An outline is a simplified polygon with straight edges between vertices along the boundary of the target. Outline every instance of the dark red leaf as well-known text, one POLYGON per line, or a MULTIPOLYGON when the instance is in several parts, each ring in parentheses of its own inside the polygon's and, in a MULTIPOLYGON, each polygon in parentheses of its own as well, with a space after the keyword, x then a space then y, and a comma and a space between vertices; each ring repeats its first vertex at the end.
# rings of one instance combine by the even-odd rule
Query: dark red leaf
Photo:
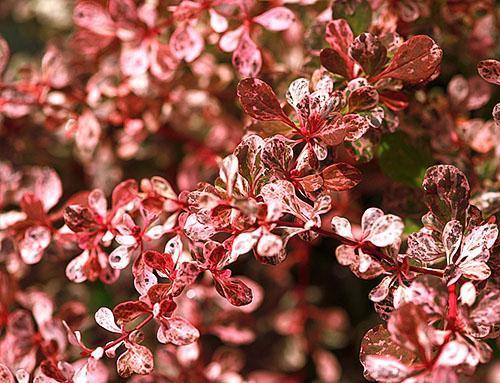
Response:
POLYGON ((251 289, 244 283, 240 280, 235 278, 231 278, 221 277, 214 273, 215 286, 220 295, 226 298, 232 305, 237 306, 242 306, 251 303, 253 297, 251 289))
POLYGON ((70 205, 64 210, 63 217, 66 224, 69 228, 75 232, 88 231, 97 228, 96 218, 95 215, 89 208, 78 205, 70 205))
POLYGON ((352 72, 352 68, 350 67, 350 63, 346 58, 346 57, 335 50, 330 48, 326 48, 321 51, 320 55, 320 59, 321 63, 326 69, 332 73, 340 75, 348 79, 353 78, 352 72))
POLYGON ((363 33, 355 38, 349 49, 349 55, 360 64, 367 75, 372 76, 379 72, 387 60, 387 50, 378 38, 378 37, 370 33, 363 33))
POLYGON ((374 81, 384 78, 390 78, 399 79, 409 83, 415 84, 429 79, 436 71, 441 63, 442 51, 430 37, 423 35, 419 35, 411 38, 400 46, 396 52, 393 59, 387 68, 381 73, 371 80, 374 81))
POLYGON ((427 169, 422 186, 424 191, 424 201, 429 209, 437 219, 441 221, 443 225, 450 220, 457 220, 463 222, 467 208, 469 204, 470 192, 470 188, 466 177, 459 169, 451 165, 437 165, 427 169))
POLYGON ((143 255, 145 263, 150 267, 156 270, 169 274, 173 271, 174 265, 172 258, 170 254, 162 253, 152 250, 147 250, 143 255))
POLYGON ((135 319, 141 315, 146 313, 151 312, 151 307, 143 301, 127 301, 119 304, 113 309, 113 313, 115 317, 116 321, 119 325, 123 325, 135 319))
POLYGON ((322 171, 323 183, 323 187, 328 190, 341 191, 352 189, 354 187, 361 181, 361 172, 356 168, 346 163, 337 163, 327 167, 322 171))
POLYGON ((354 91, 350 93, 348 101, 349 108, 349 112, 352 113, 358 111, 368 110, 373 108, 377 105, 379 100, 379 96, 377 91, 374 87, 370 86, 364 86, 354 90, 354 91))
POLYGON ((484 60, 479 63, 477 68, 480 75, 483 79, 493 84, 500 85, 500 61, 491 59, 489 60, 484 60))
POLYGON ((295 126, 288 118, 283 111, 277 98, 271 87, 262 80, 255 78, 247 78, 240 81, 238 85, 237 92, 240 102, 245 112, 252 117, 261 121, 281 121, 291 126, 295 126))

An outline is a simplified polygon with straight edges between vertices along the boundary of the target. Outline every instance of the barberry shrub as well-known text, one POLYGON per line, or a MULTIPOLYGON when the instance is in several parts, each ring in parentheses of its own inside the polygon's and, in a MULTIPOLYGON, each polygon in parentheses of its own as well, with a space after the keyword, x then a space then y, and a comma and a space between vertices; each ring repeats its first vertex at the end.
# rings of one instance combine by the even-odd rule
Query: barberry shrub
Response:
POLYGON ((497 5, 490 1, 434 1, 344 0, 340 1, 292 0, 262 2, 247 0, 89 0, 61 1, 8 0, 0 4, 0 14, 8 28, 0 28, 0 220, 0 383, 191 382, 336 382, 361 381, 419 383, 498 382, 498 333, 500 326, 500 260, 497 218, 500 212, 499 169, 500 104, 494 105, 500 83, 500 62, 495 59, 497 5), (29 55, 21 49, 30 30, 52 37, 29 55))

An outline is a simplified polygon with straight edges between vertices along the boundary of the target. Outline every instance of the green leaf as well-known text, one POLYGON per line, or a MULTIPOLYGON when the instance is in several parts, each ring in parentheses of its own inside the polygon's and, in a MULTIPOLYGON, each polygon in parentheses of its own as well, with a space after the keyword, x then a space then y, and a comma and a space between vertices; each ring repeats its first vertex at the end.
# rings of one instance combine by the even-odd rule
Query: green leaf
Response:
POLYGON ((395 180, 414 187, 420 187, 425 173, 426 169, 434 163, 428 149, 421 143, 412 142, 411 138, 403 132, 397 132, 392 134, 384 136, 378 148, 378 156, 380 168, 386 175, 395 180))
POLYGON ((335 2, 332 8, 332 18, 337 19, 341 18, 347 20, 355 36, 367 31, 371 24, 372 18, 372 10, 368 1, 364 0, 360 1, 349 0, 351 1, 335 2))

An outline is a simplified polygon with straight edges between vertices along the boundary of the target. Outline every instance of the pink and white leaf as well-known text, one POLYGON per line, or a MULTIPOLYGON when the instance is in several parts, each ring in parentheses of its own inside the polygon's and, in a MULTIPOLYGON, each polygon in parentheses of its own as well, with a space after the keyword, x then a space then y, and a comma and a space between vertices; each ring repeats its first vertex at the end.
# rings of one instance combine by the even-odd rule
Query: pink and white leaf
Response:
POLYGON ((89 250, 84 250, 81 254, 76 257, 67 265, 66 270, 66 275, 70 281, 77 283, 81 283, 87 280, 86 266, 89 259, 89 250))
POLYGON ((251 38, 248 33, 244 33, 242 36, 236 49, 233 53, 232 60, 233 65, 238 72, 243 77, 255 77, 260 72, 262 65, 262 56, 260 50, 251 38))
POLYGON ((284 7, 275 7, 255 17, 253 21, 261 25, 265 28, 272 31, 282 31, 287 29, 291 26, 295 19, 295 16, 292 11, 284 7))
POLYGON ((400 238, 404 228, 404 224, 400 217, 393 215, 384 215, 376 220, 370 228, 369 234, 365 238, 365 240, 370 242, 379 247, 384 247, 393 244, 396 240, 400 238))
POLYGON ((228 20, 223 16, 212 9, 209 9, 210 21, 210 25, 214 31, 218 33, 222 33, 226 31, 228 27, 228 20))
POLYGON ((134 77, 142 75, 147 71, 150 65, 150 61, 148 49, 148 45, 144 43, 136 45, 131 43, 123 46, 120 57, 120 67, 122 72, 125 76, 129 76, 134 77))
POLYGON ((129 264, 131 259, 129 246, 121 245, 114 250, 110 253, 109 258, 109 262, 110 266, 114 269, 119 270, 126 268, 129 264))
POLYGON ((33 264, 38 263, 41 259, 43 255, 44 251, 49 245, 51 241, 51 236, 50 229, 44 226, 33 226, 28 228, 25 232, 24 237, 19 243, 20 253, 21 257, 25 263, 29 264, 33 264))
POLYGON ((85 28, 99 35, 108 36, 114 36, 115 32, 115 26, 113 21, 107 11, 102 5, 95 1, 89 0, 78 1, 74 9, 73 16, 73 20, 76 25, 80 27, 85 28))
POLYGON ((126 351, 117 359, 117 371, 120 376, 124 378, 130 377, 134 373, 141 375, 147 375, 152 372, 154 365, 154 360, 152 352, 147 347, 136 344, 129 344, 126 351))
POLYGON ((161 326, 158 331, 158 340, 162 343, 172 343, 178 346, 182 346, 190 344, 194 342, 199 338, 200 334, 198 330, 188 321, 181 317, 175 316, 166 320, 166 324, 161 326))
POLYGON ((101 307, 95 314, 95 319, 98 324, 105 329, 111 332, 117 333, 121 334, 122 332, 121 328, 116 324, 114 316, 112 310, 106 307, 101 307))
POLYGON ((234 30, 228 31, 220 38, 219 42, 219 46, 222 51, 227 52, 233 52, 238 46, 240 42, 242 36, 245 31, 244 26, 241 26, 234 30))
POLYGON ((189 25, 185 25, 177 28, 170 38, 169 44, 172 52, 175 57, 180 60, 184 59, 187 63, 194 61, 201 53, 204 47, 204 42, 203 38, 198 31, 189 25))

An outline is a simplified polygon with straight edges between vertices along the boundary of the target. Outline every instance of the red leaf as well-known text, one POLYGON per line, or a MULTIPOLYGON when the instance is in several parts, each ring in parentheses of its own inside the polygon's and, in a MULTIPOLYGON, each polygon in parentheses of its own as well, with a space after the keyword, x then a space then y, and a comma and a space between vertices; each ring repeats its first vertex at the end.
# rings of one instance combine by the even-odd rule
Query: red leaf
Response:
POLYGON ((14 383, 16 382, 12 373, 9 369, 8 367, 1 363, 0 364, 0 381, 6 383, 14 383))
POLYGON ((488 60, 484 60, 479 63, 477 68, 480 75, 483 79, 493 84, 500 85, 500 61, 490 59, 488 60))
POLYGON ((357 185, 361 180, 361 172, 356 168, 346 163, 336 163, 325 168, 322 172, 323 182, 323 186, 325 189, 337 191, 342 191, 351 189, 357 185))
POLYGON ((349 61, 343 55, 331 48, 326 48, 321 51, 320 55, 320 59, 321 63, 326 69, 332 73, 340 75, 348 79, 353 77, 352 71, 352 67, 349 61))
POLYGON ((356 60, 362 67, 365 73, 370 76, 374 75, 378 73, 387 60, 387 50, 378 38, 378 37, 370 33, 363 33, 355 38, 349 49, 350 56, 356 60))
POLYGON ((419 35, 411 38, 400 46, 396 52, 393 59, 387 68, 381 73, 371 80, 374 81, 384 78, 390 78, 399 79, 409 83, 415 84, 429 79, 436 71, 441 63, 442 51, 430 37, 423 35, 419 35))
POLYGON ((95 215, 89 208, 78 205, 70 205, 64 210, 63 217, 66 224, 69 228, 75 232, 79 232, 92 230, 97 228, 96 218, 95 215))
POLYGON ((50 378, 51 378, 59 382, 65 382, 68 380, 67 379, 54 363, 54 362, 47 360, 45 360, 41 362, 40 367, 43 374, 50 378))
POLYGON ((350 93, 348 101, 349 108, 349 112, 352 113, 356 111, 360 111, 372 109, 377 105, 379 100, 379 96, 377 91, 374 87, 370 86, 364 86, 354 90, 354 91, 350 93))
POLYGON ((322 65, 333 73, 339 74, 348 79, 354 78, 354 62, 348 54, 348 50, 353 41, 354 36, 347 21, 343 19, 332 20, 327 26, 325 38, 332 48, 333 49, 327 48, 322 51, 320 57, 322 65))
POLYGON ((168 297, 171 289, 171 284, 169 283, 159 283, 150 287, 150 288, 147 292, 147 294, 152 304, 158 303, 168 297))
POLYGON ((283 111, 277 98, 271 87, 268 84, 261 80, 256 78, 247 78, 240 81, 238 85, 237 92, 239 100, 245 112, 253 118, 262 121, 281 121, 290 126, 295 126, 288 118, 283 111))
POLYGON ((214 278, 216 282, 215 286, 220 295, 226 298, 229 302, 235 306, 241 306, 249 304, 252 300, 252 292, 250 288, 244 283, 241 280, 234 278, 221 277, 214 273, 214 278))
POLYGON ((347 57, 348 50, 353 42, 354 36, 352 31, 348 23, 345 19, 337 19, 328 23, 326 29, 326 33, 325 38, 332 48, 334 50, 341 54, 345 54, 347 57))
POLYGON ((119 304, 113 309, 113 313, 119 325, 124 325, 142 315, 151 311, 149 305, 142 301, 127 301, 119 304))
POLYGON ((143 255, 145 264, 155 270, 158 270, 165 273, 169 274, 173 271, 174 265, 172 258, 169 254, 163 253, 157 251, 151 250, 147 250, 143 255))
POLYGON ((388 108, 396 112, 407 108, 409 102, 408 98, 404 93, 390 90, 386 90, 379 94, 379 98, 381 102, 385 104, 388 108))

